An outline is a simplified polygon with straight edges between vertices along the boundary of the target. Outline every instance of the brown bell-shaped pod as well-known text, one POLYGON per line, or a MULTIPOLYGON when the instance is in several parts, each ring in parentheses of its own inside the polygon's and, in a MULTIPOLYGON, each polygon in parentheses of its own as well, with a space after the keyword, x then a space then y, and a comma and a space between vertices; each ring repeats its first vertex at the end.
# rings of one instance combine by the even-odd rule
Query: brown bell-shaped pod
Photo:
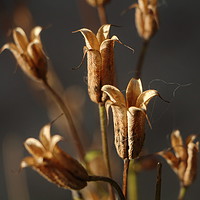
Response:
POLYGON ((96 7, 104 5, 108 3, 109 2, 111 1, 109 0, 86 0, 87 3, 93 7, 96 7))
POLYGON ((139 34, 139 36, 145 40, 150 40, 156 32, 158 30, 159 24, 157 8, 157 0, 153 0, 149 1, 145 0, 138 0, 138 4, 134 4, 129 8, 134 8, 135 6, 135 22, 138 34, 139 34))
POLYGON ((145 129, 146 113, 142 109, 135 107, 130 107, 127 112, 128 130, 128 155, 129 159, 133 159, 138 157, 142 149, 144 143, 145 135, 144 131, 145 129))
POLYGON ((42 28, 38 26, 31 30, 30 42, 28 39, 24 31, 19 27, 15 28, 13 31, 13 35, 14 43, 8 43, 4 45, 1 49, 1 52, 5 50, 6 49, 10 50, 13 54, 19 65, 26 75, 30 77, 32 79, 38 81, 45 80, 46 78, 48 62, 47 64, 47 58, 42 48, 42 44, 39 36, 42 29, 42 28))
POLYGON ((62 138, 62 137, 58 135, 50 136, 50 123, 44 127, 40 132, 40 141, 33 138, 28 138, 24 144, 29 153, 33 156, 31 157, 27 157, 22 160, 21 165, 22 168, 30 166, 49 181, 61 187, 68 189, 79 190, 83 188, 87 185, 88 175, 86 171, 82 165, 76 160, 66 153, 59 148, 57 144, 62 138))

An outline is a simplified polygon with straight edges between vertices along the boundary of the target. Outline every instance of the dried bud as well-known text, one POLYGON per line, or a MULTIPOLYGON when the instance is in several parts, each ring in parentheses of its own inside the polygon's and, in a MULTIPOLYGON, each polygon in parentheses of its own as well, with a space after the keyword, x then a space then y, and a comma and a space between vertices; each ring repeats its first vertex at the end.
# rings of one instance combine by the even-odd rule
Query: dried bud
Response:
POLYGON ((138 4, 134 4, 129 7, 130 8, 135 8, 135 20, 136 26, 139 36, 146 40, 149 40, 155 33, 158 29, 159 25, 158 15, 157 8, 157 0, 138 0, 138 4))
POLYGON ((108 3, 110 0, 86 0, 88 4, 94 7, 102 6, 108 3))
POLYGON ((111 39, 108 38, 111 25, 107 24, 100 27, 96 35, 90 30, 85 28, 81 29, 75 32, 81 32, 84 37, 86 45, 84 49, 85 53, 87 53, 87 57, 88 79, 88 91, 90 98, 93 102, 98 103, 102 101, 101 96, 101 87, 106 84, 114 85, 115 83, 115 79, 114 58, 114 45, 116 41, 120 42, 118 38, 114 36, 113 35, 111 39))
POLYGON ((6 49, 8 49, 12 52, 16 59, 19 65, 25 73, 26 74, 31 78, 35 80, 44 80, 46 79, 47 69, 47 58, 42 48, 42 46, 40 38, 40 33, 42 29, 42 28, 38 26, 33 29, 32 30, 30 36, 30 41, 28 41, 28 39, 24 31, 19 27, 15 28, 13 31, 13 38, 15 43, 8 43, 4 45, 1 49, 1 52, 6 49))
POLYGON ((137 157, 141 151, 143 146, 145 136, 144 131, 145 124, 145 120, 148 119, 146 114, 148 102, 155 96, 159 95, 156 90, 148 90, 143 92, 142 85, 140 79, 136 79, 132 78, 129 83, 126 90, 126 101, 123 95, 116 87, 109 85, 104 85, 101 90, 108 95, 110 99, 106 103, 107 113, 110 106, 111 106, 113 114, 114 123, 115 141, 115 145, 119 156, 124 159, 125 158, 133 159, 137 157))
POLYGON ((160 155, 165 158, 168 163, 179 178, 182 185, 186 187, 187 187, 192 184, 196 176, 197 170, 197 154, 199 150, 199 142, 194 142, 195 138, 196 140, 196 135, 192 135, 188 136, 186 140, 186 144, 183 144, 182 138, 179 130, 176 130, 172 132, 171 137, 171 144, 174 151, 174 153, 170 151, 165 151, 159 152, 159 156, 160 155))
POLYGON ((50 136, 50 125, 45 125, 42 129, 39 136, 40 141, 33 138, 29 138, 24 142, 25 147, 30 154, 32 154, 32 157, 27 157, 22 160, 21 165, 22 168, 30 166, 44 177, 49 181, 61 187, 68 189, 79 190, 85 187, 87 184, 88 175, 86 171, 80 163, 60 149, 57 144, 62 138, 58 135, 50 136))

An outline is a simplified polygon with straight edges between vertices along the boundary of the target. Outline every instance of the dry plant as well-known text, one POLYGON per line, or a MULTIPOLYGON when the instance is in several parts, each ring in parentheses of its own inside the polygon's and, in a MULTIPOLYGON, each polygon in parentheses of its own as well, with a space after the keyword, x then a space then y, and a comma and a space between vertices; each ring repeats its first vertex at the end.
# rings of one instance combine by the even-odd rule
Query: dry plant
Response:
MULTIPOLYGON (((151 170, 157 168, 157 175, 155 193, 151 195, 157 200, 161 200, 161 186, 162 166, 159 155, 164 158, 178 177, 180 184, 180 192, 177 200, 183 200, 187 189, 193 182, 197 173, 197 160, 199 148, 199 144, 196 140, 198 135, 191 135, 187 137, 185 145, 178 130, 172 132, 171 137, 171 148, 158 152, 153 155, 144 155, 143 148, 145 137, 145 127, 146 121, 152 129, 148 114, 147 107, 153 97, 158 96, 163 100, 157 90, 150 90, 143 91, 141 77, 146 51, 151 39, 158 30, 159 24, 157 0, 138 0, 138 3, 131 5, 128 9, 135 8, 135 24, 139 36, 143 40, 143 44, 135 71, 134 77, 130 80, 126 89, 125 97, 117 86, 116 71, 114 61, 114 47, 117 42, 129 48, 120 41, 117 36, 110 37, 110 29, 112 25, 108 23, 106 11, 106 6, 109 0, 85 0, 88 4, 97 9, 101 24, 96 35, 91 29, 83 28, 73 32, 79 32, 83 35, 85 42, 85 46, 83 49, 83 56, 82 65, 85 57, 87 56, 87 74, 88 94, 91 100, 98 105, 99 111, 102 150, 90 151, 83 143, 82 137, 86 138, 88 135, 80 135, 80 124, 73 115, 79 115, 80 110, 75 109, 77 106, 71 102, 65 100, 63 96, 55 89, 59 83, 57 76, 48 66, 48 58, 44 52, 40 34, 43 28, 39 26, 34 27, 31 31, 29 39, 21 27, 17 27, 13 29, 12 34, 14 42, 4 44, 1 49, 2 52, 7 49, 11 51, 22 70, 33 82, 37 83, 37 87, 41 87, 59 108, 59 112, 64 114, 66 120, 61 122, 67 125, 75 150, 74 155, 78 158, 76 159, 64 152, 57 144, 63 138, 59 135, 51 136, 50 129, 54 121, 46 125, 41 129, 38 140, 34 138, 29 138, 24 142, 24 146, 31 155, 24 158, 21 162, 21 168, 30 167, 32 168, 49 181, 65 189, 72 190, 72 199, 95 200, 105 199, 135 200, 139 199, 137 195, 137 174, 147 170, 151 170), (123 172, 120 176, 122 180, 122 187, 114 179, 115 175, 112 169, 116 163, 113 163, 109 153, 110 147, 108 144, 107 124, 109 120, 109 108, 112 108, 113 120, 114 134, 114 143, 118 156, 124 161, 124 167, 123 172), (108 185, 103 185, 98 181, 108 183, 108 185)), ((15 14, 17 23, 20 24, 21 15, 20 12, 15 14)), ((26 29, 30 30, 28 26, 26 21, 26 29)), ((47 106, 51 110, 50 106, 47 102, 47 106)), ((27 13, 32 20, 29 12, 27 13)), ((59 117, 56 121, 60 121, 59 117)))

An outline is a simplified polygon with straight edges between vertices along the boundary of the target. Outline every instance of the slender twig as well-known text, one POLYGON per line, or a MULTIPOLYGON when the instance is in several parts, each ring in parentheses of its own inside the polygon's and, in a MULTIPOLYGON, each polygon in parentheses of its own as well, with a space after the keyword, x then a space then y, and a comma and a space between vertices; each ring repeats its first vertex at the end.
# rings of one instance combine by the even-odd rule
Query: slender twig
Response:
POLYGON ((143 64, 144 62, 144 60, 146 53, 149 43, 149 40, 143 40, 142 48, 140 52, 136 68, 135 74, 135 78, 137 78, 137 79, 141 77, 143 64))
POLYGON ((127 157, 126 159, 125 157, 124 162, 123 177, 123 193, 126 199, 127 195, 127 189, 128 177, 129 165, 130 161, 127 157))
POLYGON ((80 159, 82 160, 80 161, 84 161, 85 152, 80 139, 74 123, 68 107, 65 104, 62 99, 54 90, 48 83, 45 79, 43 82, 43 84, 46 90, 50 93, 52 97, 58 105, 64 114, 68 122, 69 127, 71 131, 72 137, 75 144, 76 149, 80 159))
POLYGON ((112 179, 108 177, 98 176, 89 176, 88 180, 86 181, 102 181, 110 183, 115 189, 117 192, 120 199, 121 200, 125 200, 125 198, 122 191, 120 187, 117 183, 118 182, 116 182, 112 179))
POLYGON ((183 200, 185 196, 187 189, 188 188, 182 185, 180 187, 179 197, 178 195, 178 200, 183 200))
POLYGON ((162 168, 162 164, 159 162, 158 161, 157 168, 157 176, 156 187, 155 200, 160 200, 161 198, 161 182, 162 168))
POLYGON ((104 5, 99 5, 97 8, 100 21, 101 25, 103 25, 109 23, 107 21, 107 17, 104 5))
MULTIPOLYGON (((106 128, 106 124, 105 109, 105 105, 103 103, 99 103, 99 112, 100 122, 101 132, 102 144, 102 148, 103 156, 107 170, 108 175, 111 179, 112 177, 111 169, 110 165, 109 154, 107 138, 106 128)), ((109 191, 111 196, 111 199, 115 199, 114 196, 114 192, 112 188, 113 187, 109 187, 109 191)))
POLYGON ((133 164, 134 166, 134 160, 131 160, 130 163, 129 171, 128 176, 128 196, 129 198, 127 199, 132 200, 138 200, 138 193, 137 189, 138 191, 137 184, 137 173, 134 169, 133 164))

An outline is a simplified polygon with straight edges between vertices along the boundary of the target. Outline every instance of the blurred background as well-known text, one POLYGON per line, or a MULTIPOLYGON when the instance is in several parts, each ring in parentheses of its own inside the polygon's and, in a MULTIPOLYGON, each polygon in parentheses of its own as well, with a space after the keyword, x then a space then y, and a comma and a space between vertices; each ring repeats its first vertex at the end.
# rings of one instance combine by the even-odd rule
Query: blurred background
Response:
MULTIPOLYGON (((150 104, 148 113, 152 126, 152 130, 146 124, 146 137, 144 149, 149 154, 163 150, 170 146, 169 135, 173 129, 180 129, 184 138, 191 134, 200 134, 200 128, 200 80, 199 76, 200 70, 199 41, 200 29, 200 11, 200 1, 189 2, 185 0, 170 1, 166 0, 159 0, 160 29, 152 40, 149 47, 144 64, 142 79, 144 90, 151 88, 158 90, 162 97, 171 103, 166 103, 156 97, 150 104)), ((72 34, 72 31, 86 27, 96 32, 100 25, 96 9, 90 6, 83 0, 61 0, 57 1, 49 0, 0 0, 0 46, 11 40, 10 34, 13 27, 18 26, 24 27, 28 33, 35 24, 44 27, 41 37, 44 48, 49 58, 50 64, 59 78, 60 82, 65 90, 67 100, 77 113, 77 119, 81 122, 80 133, 87 150, 101 148, 100 139, 98 110, 96 105, 89 100, 87 92, 86 75, 86 60, 79 70, 71 70, 80 64, 83 53, 84 40, 80 33, 72 34)), ((48 182, 31 169, 26 169, 20 172, 19 168, 21 159, 27 154, 23 146, 25 139, 29 137, 37 137, 41 128, 56 116, 52 114, 55 107, 46 99, 42 91, 27 78, 17 66, 15 59, 9 51, 5 51, 0 56, 0 168, 0 200, 16 200, 71 199, 70 192, 59 188, 48 182), (46 109, 47 101, 49 106, 52 109, 46 109)), ((123 15, 119 14, 135 1, 129 0, 112 0, 106 7, 109 23, 120 26, 111 28, 111 35, 116 35, 125 44, 134 48, 134 52, 117 43, 115 47, 115 64, 117 71, 118 87, 124 92, 128 82, 133 75, 142 43, 135 29, 134 16, 134 9, 123 15)), ((175 200, 179 191, 179 183, 177 178, 163 159, 162 187, 162 200, 175 200)), ((156 175, 156 170, 150 170, 139 174, 138 179, 139 200, 150 200, 154 198, 156 175)), ((109 126, 109 145, 113 163, 116 163, 112 167, 113 171, 121 170, 122 162, 117 156, 113 144, 112 122, 109 126)), ((192 200, 198 200, 200 195, 200 181, 198 176, 193 185, 189 189, 185 199, 192 200)), ((69 136, 62 144, 66 151, 73 155, 73 148, 69 136)), ((64 128, 59 126, 53 128, 53 134, 59 133, 65 137, 64 128)), ((121 178, 116 172, 114 177, 120 184, 121 178)), ((58 83, 58 88, 62 91, 61 87, 58 83)))

